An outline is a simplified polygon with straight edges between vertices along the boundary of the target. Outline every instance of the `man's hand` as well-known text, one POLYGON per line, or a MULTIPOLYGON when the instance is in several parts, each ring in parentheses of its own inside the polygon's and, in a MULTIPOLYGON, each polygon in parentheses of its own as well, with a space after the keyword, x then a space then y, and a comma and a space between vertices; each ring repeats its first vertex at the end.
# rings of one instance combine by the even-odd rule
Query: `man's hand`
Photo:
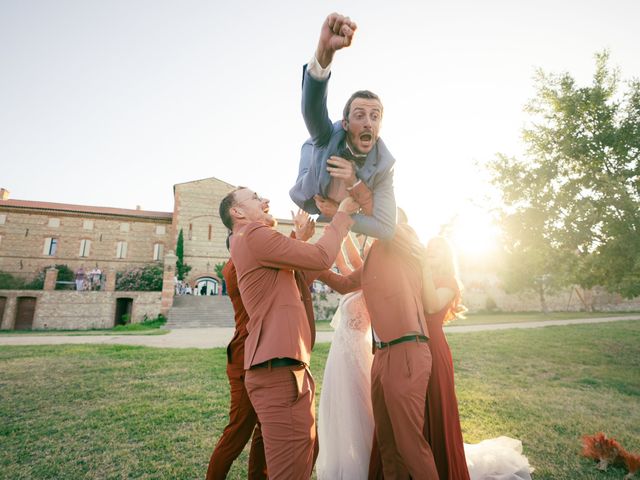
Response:
POLYGON ((295 236, 297 240, 306 241, 310 239, 314 235, 315 231, 315 221, 310 217, 308 213, 303 211, 304 210, 299 209, 296 215, 293 211, 291 211, 292 219, 294 224, 295 232, 295 236))
POLYGON ((360 206, 352 197, 348 196, 342 201, 338 207, 338 212, 344 212, 350 215, 357 212, 360 208, 360 206))
POLYGON ((314 198, 317 207, 320 211, 323 216, 328 218, 332 218, 338 210, 338 203, 329 198, 323 197, 319 195, 315 195, 314 198))
POLYGON ((322 26, 317 48, 316 53, 316 58, 322 67, 326 68, 332 61, 335 51, 350 46, 357 26, 350 18, 336 13, 331 13, 327 18, 322 26))
POLYGON ((357 180, 355 168, 352 162, 337 156, 331 156, 327 161, 328 165, 327 170, 333 178, 338 178, 345 181, 347 188, 353 187, 357 180))

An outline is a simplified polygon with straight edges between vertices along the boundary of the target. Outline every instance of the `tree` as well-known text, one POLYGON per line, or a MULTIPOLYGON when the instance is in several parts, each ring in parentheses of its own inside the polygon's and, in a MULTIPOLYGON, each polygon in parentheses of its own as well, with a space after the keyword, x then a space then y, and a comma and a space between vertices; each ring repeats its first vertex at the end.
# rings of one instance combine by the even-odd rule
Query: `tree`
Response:
POLYGON ((10 290, 16 290, 25 289, 26 282, 23 278, 17 277, 7 272, 0 271, 0 291, 5 289, 10 290))
POLYGON ((586 288, 601 286, 630 298, 640 294, 640 81, 629 81, 627 91, 619 94, 619 72, 608 67, 609 53, 603 52, 596 55, 596 67, 591 86, 580 87, 568 73, 553 75, 538 71, 536 76, 537 96, 524 108, 531 116, 531 125, 522 132, 527 147, 525 158, 519 159, 500 154, 489 166, 493 182, 501 191, 503 202, 499 215, 503 225, 506 253, 506 285, 514 290, 538 287, 544 289, 573 284, 586 288))
POLYGON ((223 279, 223 275, 222 273, 223 269, 226 264, 226 262, 219 262, 214 265, 214 270, 216 274, 216 275, 219 279, 223 279))
POLYGON ((217 276, 220 280, 221 284, 221 292, 222 296, 227 294, 226 285, 226 281, 222 273, 223 269, 227 262, 220 262, 215 264, 214 269, 217 276))
POLYGON ((188 274, 192 267, 184 263, 184 240, 183 231, 184 230, 180 229, 176 247, 176 258, 177 256, 176 265, 176 271, 178 280, 183 280, 187 274, 188 274))
MULTIPOLYGON (((74 281, 75 277, 74 271, 66 264, 57 264, 44 267, 33 279, 31 282, 25 284, 23 288, 34 290, 43 290, 46 272, 50 268, 54 268, 58 270, 57 278, 57 282, 65 282, 69 283, 74 281)), ((58 290, 69 289, 68 285, 57 283, 54 289, 58 290)))

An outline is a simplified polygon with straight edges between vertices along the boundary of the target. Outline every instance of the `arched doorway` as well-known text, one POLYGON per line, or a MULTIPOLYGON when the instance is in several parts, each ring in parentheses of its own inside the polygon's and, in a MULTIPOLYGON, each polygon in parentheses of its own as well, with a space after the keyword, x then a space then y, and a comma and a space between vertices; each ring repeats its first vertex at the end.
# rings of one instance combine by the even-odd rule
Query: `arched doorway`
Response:
POLYGON ((220 287, 219 282, 215 278, 211 277, 200 277, 196 282, 195 295, 219 295, 219 291, 220 287))

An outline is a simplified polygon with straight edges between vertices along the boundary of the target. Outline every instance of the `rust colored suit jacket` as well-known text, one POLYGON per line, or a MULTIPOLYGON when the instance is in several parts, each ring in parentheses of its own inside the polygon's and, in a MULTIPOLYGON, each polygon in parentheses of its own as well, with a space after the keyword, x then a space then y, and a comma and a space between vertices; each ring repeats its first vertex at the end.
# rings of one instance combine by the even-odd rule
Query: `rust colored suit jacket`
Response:
POLYGON ((413 235, 409 227, 398 225, 393 242, 377 240, 372 246, 363 265, 348 276, 342 276, 328 270, 317 277, 339 293, 346 293, 362 288, 373 329, 378 337, 385 342, 398 338, 409 332, 421 332, 428 337, 429 333, 425 319, 422 301, 422 274, 420 262, 405 248, 408 242, 406 236, 413 235))
POLYGON ((333 265, 342 241, 353 222, 347 214, 339 212, 325 228, 322 236, 314 245, 292 239, 261 223, 254 222, 244 226, 231 236, 231 256, 236 267, 239 287, 244 305, 249 317, 247 326, 248 336, 245 342, 244 368, 248 369, 252 366, 274 358, 287 357, 309 364, 313 339, 308 315, 313 315, 309 295, 307 309, 304 300, 306 286, 314 279, 313 270, 317 274, 333 265), (313 271, 296 274, 294 270, 313 271))
POLYGON ((227 348, 227 356, 228 364, 234 368, 244 370, 244 345, 247 335, 248 337, 247 325, 249 318, 241 298, 237 280, 236 271, 233 261, 230 258, 221 271, 227 286, 227 292, 232 303, 234 312, 235 328, 234 335, 227 348))

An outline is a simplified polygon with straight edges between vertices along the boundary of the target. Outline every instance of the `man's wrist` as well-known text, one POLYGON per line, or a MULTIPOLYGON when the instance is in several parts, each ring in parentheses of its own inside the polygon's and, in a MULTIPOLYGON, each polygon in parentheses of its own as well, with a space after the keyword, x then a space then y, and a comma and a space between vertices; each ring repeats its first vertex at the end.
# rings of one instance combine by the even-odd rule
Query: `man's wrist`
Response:
POLYGON ((347 187, 347 191, 348 189, 349 191, 358 186, 362 181, 362 180, 356 177, 356 181, 349 187, 347 187))
POLYGON ((329 76, 331 72, 331 61, 329 61, 326 67, 323 67, 317 57, 317 54, 314 54, 312 58, 307 65, 307 70, 314 79, 319 81, 326 80, 329 76))

